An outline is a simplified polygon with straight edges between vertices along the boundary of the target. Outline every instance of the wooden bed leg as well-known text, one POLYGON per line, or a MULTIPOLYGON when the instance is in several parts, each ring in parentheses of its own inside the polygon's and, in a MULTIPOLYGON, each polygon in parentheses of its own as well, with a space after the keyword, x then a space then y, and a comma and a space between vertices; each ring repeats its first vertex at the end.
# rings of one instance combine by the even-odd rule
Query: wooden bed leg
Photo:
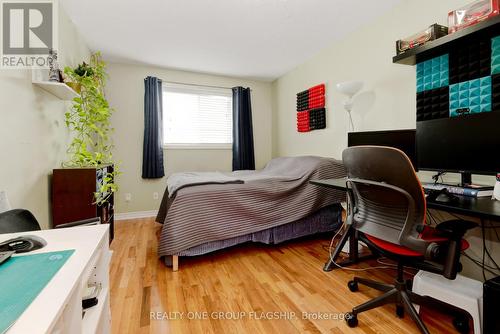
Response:
POLYGON ((178 271, 179 263, 179 259, 177 255, 173 255, 172 258, 172 269, 175 273, 176 272, 178 271))

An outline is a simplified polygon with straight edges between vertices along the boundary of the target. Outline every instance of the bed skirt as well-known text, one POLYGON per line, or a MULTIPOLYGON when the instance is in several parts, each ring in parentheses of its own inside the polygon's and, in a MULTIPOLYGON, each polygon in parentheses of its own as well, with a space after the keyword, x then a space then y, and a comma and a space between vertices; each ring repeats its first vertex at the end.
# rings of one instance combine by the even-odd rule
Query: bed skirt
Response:
MULTIPOLYGON (((205 254, 247 242, 257 242, 267 244, 278 244, 289 240, 321 233, 336 231, 342 224, 342 207, 338 204, 334 204, 321 209, 314 213, 306 217, 293 222, 264 230, 244 235, 223 240, 208 242, 204 244, 187 249, 176 254, 178 256, 196 256, 205 254)), ((172 266, 172 256, 164 256, 164 261, 167 266, 172 266)))

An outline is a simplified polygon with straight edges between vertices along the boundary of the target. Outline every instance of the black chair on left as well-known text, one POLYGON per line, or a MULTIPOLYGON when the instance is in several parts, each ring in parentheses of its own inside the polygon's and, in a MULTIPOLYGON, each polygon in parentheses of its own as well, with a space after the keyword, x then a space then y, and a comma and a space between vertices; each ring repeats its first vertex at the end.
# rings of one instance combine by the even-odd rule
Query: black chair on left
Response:
MULTIPOLYGON (((33 231, 42 230, 37 220, 31 212, 25 209, 15 209, 0 213, 0 234, 33 231)), ((95 217, 86 219, 59 225, 54 228, 66 228, 78 226, 91 225, 99 224, 100 220, 99 217, 95 217)))
MULTIPOLYGON (((41 230, 39 223, 30 211, 23 209, 15 209, 0 213, 0 234, 15 233, 20 233, 41 230)), ((33 251, 42 248, 47 245, 47 242, 41 237, 34 235, 23 235, 1 242, 0 245, 0 252, 11 251, 18 253, 23 253, 33 251)), ((97 217, 92 218, 60 225, 55 228, 65 228, 77 226, 99 224, 101 220, 97 217)))
POLYGON ((34 231, 41 230, 40 226, 38 222, 34 216, 30 211, 23 209, 14 209, 1 213, 0 214, 0 234, 22 232, 34 231))

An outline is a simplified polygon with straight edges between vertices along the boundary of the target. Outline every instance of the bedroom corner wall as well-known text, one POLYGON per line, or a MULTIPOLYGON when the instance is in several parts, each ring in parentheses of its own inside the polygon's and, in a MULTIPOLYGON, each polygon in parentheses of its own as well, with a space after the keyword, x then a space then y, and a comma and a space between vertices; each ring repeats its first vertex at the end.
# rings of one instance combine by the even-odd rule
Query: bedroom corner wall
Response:
MULTIPOLYGON (((415 1, 405 0, 381 17, 343 39, 336 42, 293 70, 274 81, 272 85, 273 107, 273 156, 302 155, 313 154, 341 159, 341 153, 347 145, 348 118, 343 106, 345 97, 336 91, 335 83, 351 80, 364 80, 365 86, 354 102, 353 116, 357 131, 416 128, 416 90, 415 67, 391 63, 395 52, 395 40, 409 36, 435 23, 447 25, 447 12, 471 2, 471 0, 415 1), (322 82, 326 83, 327 129, 305 133, 296 132, 295 107, 295 93, 322 82)), ((480 228, 469 232, 467 237, 471 244, 468 253, 476 258, 480 257, 482 244, 480 228)), ((463 257, 464 270, 462 274, 480 280, 482 276, 480 269, 463 257)), ((486 242, 498 264, 500 258, 500 245, 489 231, 486 242)), ((475 176, 474 181, 486 184, 494 184, 494 177, 475 176)), ((446 182, 458 181, 458 175, 446 175, 446 182)), ((430 178, 431 173, 419 172, 422 179, 430 178)))
MULTIPOLYGON (((65 102, 33 85, 31 81, 31 70, 0 70, 0 190, 5 190, 13 208, 26 208, 34 214, 43 228, 47 228, 51 225, 50 210, 50 200, 49 177, 53 168, 59 168, 66 155, 66 145, 69 141, 69 135, 64 122, 64 113, 69 107, 71 103, 65 102)), ((59 6, 59 61, 61 65, 76 65, 89 57, 90 51, 61 6, 59 6)))
POLYGON ((116 110, 112 118, 112 125, 115 129, 114 138, 114 156, 120 163, 120 169, 123 173, 118 180, 120 189, 115 198, 116 212, 120 214, 157 210, 166 187, 167 176, 174 172, 191 171, 230 171, 232 166, 232 150, 169 149, 164 151, 166 177, 156 180, 145 180, 141 178, 143 134, 144 83, 143 79, 147 76, 157 76, 165 81, 169 81, 230 87, 241 85, 252 87, 252 108, 254 132, 256 167, 261 169, 272 157, 272 138, 271 83, 258 81, 219 76, 140 65, 109 63, 108 68, 109 78, 106 91, 111 106, 116 110), (125 193, 129 193, 133 196, 130 202, 125 201, 125 193), (159 199, 152 198, 155 192, 159 194, 159 199))
POLYGON ((470 2, 470 0, 452 0, 434 1, 430 0, 414 1, 405 0, 382 16, 339 41, 333 41, 331 46, 321 51, 312 58, 273 82, 274 117, 273 128, 273 156, 315 154, 339 158, 347 143, 347 115, 342 105, 345 97, 336 91, 335 83, 351 80, 362 80, 366 83, 361 93, 355 99, 353 113, 356 130, 373 130, 415 128, 416 117, 415 86, 415 67, 391 63, 395 52, 395 41, 420 31, 434 23, 447 24, 447 12, 470 2), (295 110, 295 93, 322 82, 326 83, 327 129, 300 134, 296 131, 295 110))
MULTIPOLYGON (((447 25, 447 13, 470 2, 470 0, 452 0, 434 1, 430 0, 414 1, 403 1, 385 14, 349 35, 321 51, 315 56, 279 78, 272 83, 273 111, 273 157, 279 156, 311 154, 332 157, 340 159, 343 149, 347 147, 348 118, 343 106, 346 97, 337 91, 335 85, 340 82, 352 80, 362 80, 365 84, 361 92, 355 97, 352 114, 356 131, 403 129, 414 129, 416 125, 416 86, 415 67, 392 63, 392 58, 395 54, 395 40, 409 36, 435 23, 447 25), (318 83, 326 83, 327 129, 298 134, 296 130, 295 94, 318 83)), ((494 177, 476 176, 474 180, 481 183, 494 184, 494 177)), ((447 182, 454 182, 459 179, 458 175, 449 173, 447 177, 447 182)), ((430 178, 431 173, 421 171, 423 178, 430 178)))

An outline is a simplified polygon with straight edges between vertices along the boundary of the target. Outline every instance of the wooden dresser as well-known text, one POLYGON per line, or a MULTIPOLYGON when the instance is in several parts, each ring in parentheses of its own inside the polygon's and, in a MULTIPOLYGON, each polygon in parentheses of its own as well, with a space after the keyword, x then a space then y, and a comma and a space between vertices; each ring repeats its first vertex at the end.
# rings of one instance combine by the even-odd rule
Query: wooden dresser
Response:
POLYGON ((94 194, 101 186, 107 173, 113 172, 113 165, 105 165, 94 168, 90 167, 86 168, 65 168, 53 170, 52 185, 52 206, 53 228, 59 225, 92 218, 99 217, 102 224, 109 224, 110 232, 110 241, 114 236, 114 194, 110 195, 105 202, 99 205, 95 201, 94 194))

